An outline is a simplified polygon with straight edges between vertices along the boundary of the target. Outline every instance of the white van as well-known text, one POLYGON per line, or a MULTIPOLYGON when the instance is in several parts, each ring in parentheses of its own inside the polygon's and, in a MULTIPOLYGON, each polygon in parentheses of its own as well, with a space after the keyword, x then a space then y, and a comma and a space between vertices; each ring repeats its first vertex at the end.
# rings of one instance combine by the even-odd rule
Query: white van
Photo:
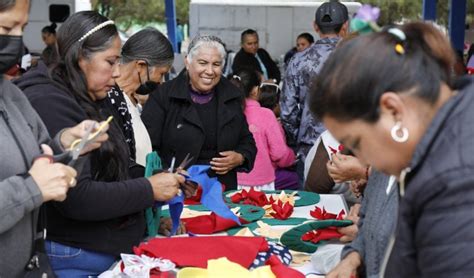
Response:
POLYGON ((54 21, 59 26, 73 13, 84 10, 91 10, 91 0, 32 0, 31 5, 28 25, 26 27, 23 36, 24 44, 34 56, 39 55, 46 46, 42 40, 41 33, 42 28, 49 25, 54 21))

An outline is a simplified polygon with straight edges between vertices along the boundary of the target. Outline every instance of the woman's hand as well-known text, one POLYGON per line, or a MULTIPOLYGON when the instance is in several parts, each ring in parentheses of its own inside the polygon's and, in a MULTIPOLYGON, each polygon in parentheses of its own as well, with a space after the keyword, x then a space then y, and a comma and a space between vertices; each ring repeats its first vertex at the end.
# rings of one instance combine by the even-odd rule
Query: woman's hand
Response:
MULTIPOLYGON (((190 181, 185 181, 185 182, 181 184, 181 188, 185 196, 185 198, 189 198, 193 196, 195 196, 198 186, 198 184, 194 182, 190 181)), ((189 175, 187 171, 181 168, 177 168, 176 173, 181 174, 179 175, 187 176, 189 175)))
POLYGON ((178 194, 179 190, 180 184, 184 184, 185 178, 179 174, 162 172, 154 175, 148 178, 152 186, 153 191, 154 195, 154 199, 158 201, 167 201, 171 199, 178 194))
MULTIPOLYGON (((160 219, 160 223, 158 233, 161 234, 165 236, 170 236, 171 234, 172 226, 172 222, 171 218, 167 217, 163 217, 160 219)), ((177 230, 176 235, 185 234, 186 232, 186 228, 182 221, 181 221, 177 230)))
POLYGON ((104 122, 98 123, 97 121, 89 120, 84 120, 79 124, 73 127, 65 129, 60 136, 60 140, 61 144, 65 149, 69 149, 71 145, 75 140, 80 139, 85 135, 87 130, 92 126, 95 126, 90 133, 94 133, 103 123, 104 125, 99 136, 92 142, 86 145, 85 148, 81 151, 81 155, 94 150, 100 147, 102 143, 108 139, 108 135, 106 132, 110 126, 104 122))
MULTIPOLYGON (((60 163, 51 163, 51 160, 47 158, 39 158, 34 161, 29 173, 39 188, 43 198, 43 202, 54 201, 64 201, 68 190, 76 185, 76 177, 77 173, 73 168, 60 163)), ((45 155, 53 155, 53 152, 49 146, 42 144, 41 146, 45 155)))
POLYGON ((357 277, 357 270, 361 264, 361 258, 358 252, 351 252, 342 260, 339 263, 331 272, 326 275, 326 278, 353 278, 357 277))
POLYGON ((360 204, 356 204, 351 207, 351 208, 348 215, 345 218, 345 220, 350 220, 354 223, 352 225, 340 228, 337 229, 339 233, 343 234, 343 235, 339 240, 344 243, 353 241, 356 237, 358 233, 358 227, 357 225, 359 220, 360 204))
POLYGON ((244 159, 243 155, 234 151, 225 151, 218 154, 222 157, 216 157, 212 159, 210 163, 211 165, 211 169, 215 171, 218 175, 224 175, 233 169, 243 164, 244 163, 244 159))
POLYGON ((359 180, 351 181, 350 188, 353 193, 357 198, 361 197, 364 191, 367 184, 367 180, 365 179, 361 179, 359 180))
POLYGON ((197 192, 198 184, 190 181, 185 181, 182 185, 181 183, 181 188, 185 196, 185 198, 189 198, 195 196, 196 192, 197 192))
POLYGON ((366 178, 366 168, 356 157, 337 153, 332 155, 332 160, 327 162, 327 166, 328 172, 334 182, 338 183, 355 180, 364 179, 366 178))

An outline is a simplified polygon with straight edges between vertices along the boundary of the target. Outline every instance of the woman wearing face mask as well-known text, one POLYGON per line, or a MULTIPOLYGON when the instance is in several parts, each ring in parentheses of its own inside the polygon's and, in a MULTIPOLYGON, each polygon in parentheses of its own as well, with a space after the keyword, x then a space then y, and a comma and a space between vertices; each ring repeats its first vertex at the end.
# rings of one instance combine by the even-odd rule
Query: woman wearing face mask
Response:
POLYGON ((141 110, 141 106, 137 100, 137 94, 146 96, 154 90, 169 70, 174 60, 174 55, 172 45, 164 35, 156 29, 149 27, 138 32, 131 36, 126 42, 122 48, 120 70, 120 76, 115 79, 116 84, 108 94, 110 102, 116 108, 122 119, 122 131, 123 131, 130 149, 131 159, 142 166, 146 166, 146 155, 152 151, 151 143, 149 135, 140 117, 141 110))
POLYGON ((189 152, 194 159, 191 164, 211 165, 211 175, 217 175, 220 182, 226 185, 227 189, 237 189, 236 171, 248 171, 252 169, 256 153, 255 142, 252 135, 249 131, 241 105, 241 92, 227 80, 222 77, 223 62, 225 58, 225 50, 221 40, 213 36, 198 36, 193 39, 189 46, 188 54, 185 60, 186 69, 176 78, 159 86, 155 92, 151 94, 142 114, 142 118, 148 130, 151 137, 153 149, 157 151, 162 159, 165 167, 169 166, 174 156, 177 161, 182 161, 189 152))
MULTIPOLYGON (((474 150, 472 142, 474 135, 474 87, 473 80, 468 77, 452 82, 452 69, 455 59, 454 53, 447 39, 431 25, 423 23, 410 23, 398 28, 390 28, 385 31, 355 38, 338 47, 324 64, 311 93, 310 108, 339 141, 354 152, 362 161, 383 172, 398 177, 400 198, 396 233, 389 244, 387 255, 388 263, 381 275, 387 277, 471 277, 474 272, 474 150), (357 65, 357 71, 352 67, 347 65, 357 65)), ((336 277, 348 277, 355 274, 355 268, 350 271, 336 277)), ((360 264, 360 256, 353 256, 353 265, 360 264)))
MULTIPOLYGON (((179 185, 185 181, 181 176, 171 173, 161 173, 148 178, 133 178, 129 170, 129 149, 117 121, 113 120, 110 125, 110 141, 88 156, 83 170, 78 179, 78 185, 72 190, 64 203, 49 203, 46 210, 48 233, 46 248, 55 273, 60 277, 94 276, 108 269, 121 253, 132 253, 132 246, 136 245, 142 240, 145 230, 144 209, 152 206, 155 200, 164 201, 169 200, 177 194, 179 185)), ((64 127, 88 117, 95 119, 106 119, 111 113, 111 108, 106 100, 108 91, 114 86, 114 78, 119 78, 118 63, 121 43, 114 23, 96 12, 84 11, 72 15, 63 24, 56 34, 60 59, 58 65, 51 70, 51 78, 43 66, 25 74, 19 82, 31 102, 42 118, 51 134, 55 134, 64 127)))
MULTIPOLYGON (((88 120, 73 128, 63 130, 57 134, 54 140, 50 140, 48 133, 44 125, 26 98, 20 90, 4 78, 0 78, 0 227, 0 252, 2 256, 0 263, 0 277, 23 277, 27 274, 26 267, 35 252, 33 244, 35 240, 41 240, 41 235, 37 234, 36 226, 39 209, 42 203, 50 201, 61 202, 66 198, 67 191, 76 184, 76 171, 72 168, 60 163, 53 163, 46 157, 34 159, 41 154, 41 148, 45 154, 57 153, 61 152, 70 147, 71 143, 84 135, 86 127, 98 123, 88 120)), ((7 1, 1 0, 0 5, 0 69, 0 74, 3 74, 16 63, 21 55, 22 43, 22 31, 28 20, 29 0, 7 1)), ((89 145, 89 150, 99 147, 101 142, 107 139, 107 135, 103 134, 96 143, 89 145)))

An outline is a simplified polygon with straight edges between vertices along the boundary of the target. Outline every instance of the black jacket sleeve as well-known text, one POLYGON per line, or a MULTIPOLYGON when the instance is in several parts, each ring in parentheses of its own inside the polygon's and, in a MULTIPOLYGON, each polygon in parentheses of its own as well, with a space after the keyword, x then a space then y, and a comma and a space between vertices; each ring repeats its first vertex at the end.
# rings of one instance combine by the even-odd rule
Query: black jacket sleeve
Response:
POLYGON ((278 84, 281 80, 281 74, 279 69, 277 65, 273 60, 268 52, 264 49, 260 49, 259 48, 258 53, 261 58, 263 63, 264 63, 267 70, 269 79, 276 79, 278 84))
POLYGON ((168 100, 162 96, 166 93, 161 90, 161 86, 169 85, 167 84, 162 85, 155 91, 151 94, 145 105, 141 115, 141 118, 149 134, 151 141, 153 150, 159 152, 161 148, 161 144, 162 132, 165 119, 165 115, 166 111, 163 103, 168 100))
POLYGON ((395 242, 394 249, 403 250, 403 253, 391 254, 390 262, 385 273, 387 277, 395 277, 398 273, 406 277, 466 277, 474 275, 474 176, 470 167, 466 164, 466 167, 451 170, 438 175, 434 175, 415 195, 402 197, 399 216, 398 229, 406 232, 402 234, 398 233, 395 242), (399 266, 403 265, 404 269, 400 271, 399 266), (411 223, 417 224, 409 227, 411 223))
MULTIPOLYGON (((91 173, 91 165, 89 155, 79 158, 84 160, 84 167, 77 180, 77 185, 73 188, 69 190, 68 195, 65 201, 55 203, 55 205, 62 214, 72 219, 96 221, 105 220, 127 215, 138 212, 153 205, 153 193, 151 185, 146 178, 142 178, 117 182, 103 182, 94 180, 91 173)), ((41 86, 34 86, 26 90, 37 90, 43 95, 35 97, 34 95, 29 99, 47 127, 49 132, 52 136, 56 135, 61 129, 76 125, 86 118, 86 114, 73 98, 64 93, 50 92, 52 86, 41 88, 41 86)))

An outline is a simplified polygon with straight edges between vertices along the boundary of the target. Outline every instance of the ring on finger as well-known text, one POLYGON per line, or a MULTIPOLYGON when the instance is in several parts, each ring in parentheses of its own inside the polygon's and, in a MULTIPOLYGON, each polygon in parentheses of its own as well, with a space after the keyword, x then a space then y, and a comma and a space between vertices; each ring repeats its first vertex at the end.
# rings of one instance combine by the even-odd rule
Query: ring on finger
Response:
POLYGON ((76 184, 76 180, 73 176, 73 178, 71 178, 68 184, 69 184, 69 187, 74 187, 76 184))

